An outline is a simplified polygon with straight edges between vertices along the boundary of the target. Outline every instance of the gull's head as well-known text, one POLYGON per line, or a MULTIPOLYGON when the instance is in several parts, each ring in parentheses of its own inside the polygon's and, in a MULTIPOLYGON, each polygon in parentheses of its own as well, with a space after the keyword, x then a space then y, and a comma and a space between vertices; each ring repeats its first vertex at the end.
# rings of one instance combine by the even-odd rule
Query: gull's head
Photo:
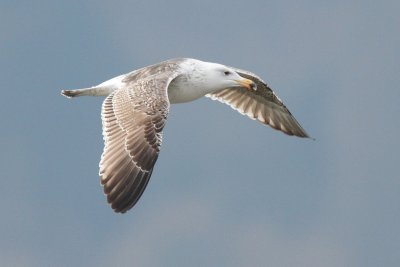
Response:
POLYGON ((220 90, 227 88, 242 87, 250 91, 256 90, 256 84, 251 80, 245 78, 241 76, 233 69, 221 64, 197 61, 195 65, 196 73, 192 78, 196 79, 199 84, 206 90, 211 93, 212 92, 220 90))

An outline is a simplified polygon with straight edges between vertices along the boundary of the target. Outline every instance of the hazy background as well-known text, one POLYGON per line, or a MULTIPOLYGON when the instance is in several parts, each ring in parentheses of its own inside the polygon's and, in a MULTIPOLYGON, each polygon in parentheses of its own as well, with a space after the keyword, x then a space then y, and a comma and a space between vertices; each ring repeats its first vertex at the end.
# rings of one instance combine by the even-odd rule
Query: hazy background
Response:
POLYGON ((15 1, 2 0, 0 4, 0 78, 1 86, 0 171, 0 266, 370 266, 398 266, 400 259, 400 205, 399 152, 400 6, 399 1, 254 1, 15 1), (91 86, 128 71, 173 57, 192 57, 247 69, 264 78, 316 141, 289 137, 238 114, 229 107, 207 99, 172 107, 165 131, 162 152, 148 187, 136 207, 124 215, 114 214, 106 202, 98 177, 98 164, 103 147, 100 114, 102 98, 82 98, 70 100, 60 96, 60 89, 91 86))

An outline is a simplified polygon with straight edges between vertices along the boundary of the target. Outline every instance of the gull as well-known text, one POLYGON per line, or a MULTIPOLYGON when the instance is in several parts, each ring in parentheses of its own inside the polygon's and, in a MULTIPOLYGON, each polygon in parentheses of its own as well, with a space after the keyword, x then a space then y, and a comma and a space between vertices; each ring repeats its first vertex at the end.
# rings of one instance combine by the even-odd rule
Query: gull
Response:
POLYGON ((263 80, 251 72, 219 64, 188 58, 179 58, 165 61, 118 76, 93 87, 73 90, 62 90, 62 95, 71 98, 81 96, 105 96, 101 112, 104 148, 99 165, 99 171, 100 181, 108 201, 115 212, 124 213, 133 207, 140 198, 148 183, 160 151, 162 140, 162 134, 171 104, 190 102, 205 96, 228 105, 242 114, 289 135, 301 137, 309 137, 276 94, 267 85, 263 80))

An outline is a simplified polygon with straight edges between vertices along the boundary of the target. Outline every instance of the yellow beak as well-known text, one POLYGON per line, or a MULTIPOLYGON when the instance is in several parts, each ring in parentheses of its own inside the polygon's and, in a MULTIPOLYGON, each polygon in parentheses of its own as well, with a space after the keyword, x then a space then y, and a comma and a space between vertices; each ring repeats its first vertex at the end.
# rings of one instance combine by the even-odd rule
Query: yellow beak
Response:
POLYGON ((253 83, 255 82, 249 79, 243 78, 239 80, 235 80, 235 82, 239 84, 242 87, 246 88, 248 91, 257 90, 257 87, 255 83, 253 83))

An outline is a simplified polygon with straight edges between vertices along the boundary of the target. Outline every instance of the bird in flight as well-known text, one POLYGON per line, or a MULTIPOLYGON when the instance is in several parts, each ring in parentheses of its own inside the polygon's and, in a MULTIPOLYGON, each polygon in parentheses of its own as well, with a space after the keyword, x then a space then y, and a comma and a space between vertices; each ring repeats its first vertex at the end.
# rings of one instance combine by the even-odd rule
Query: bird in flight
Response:
POLYGON ((99 165, 100 180, 108 201, 115 212, 124 213, 133 207, 138 201, 147 185, 159 154, 162 140, 162 132, 169 112, 170 104, 189 102, 204 96, 225 103, 242 114, 287 134, 302 137, 309 137, 276 94, 271 90, 263 80, 251 72, 215 63, 206 62, 188 58, 172 59, 136 70, 111 79, 93 87, 73 90, 62 90, 62 95, 71 98, 81 96, 105 96, 101 113, 104 143, 104 148, 99 165))

